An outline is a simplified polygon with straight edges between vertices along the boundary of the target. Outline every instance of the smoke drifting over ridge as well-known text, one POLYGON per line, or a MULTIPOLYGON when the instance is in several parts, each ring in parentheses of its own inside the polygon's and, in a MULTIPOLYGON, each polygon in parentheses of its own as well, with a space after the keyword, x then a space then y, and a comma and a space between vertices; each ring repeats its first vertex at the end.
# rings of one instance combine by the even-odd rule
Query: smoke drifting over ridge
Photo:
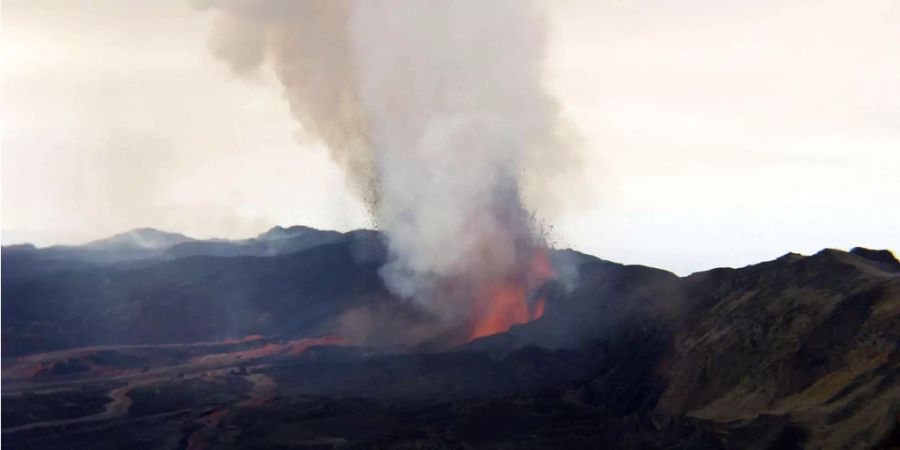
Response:
POLYGON ((546 34, 543 12, 532 3, 500 0, 484 2, 208 1, 205 6, 218 12, 217 27, 209 47, 239 74, 248 74, 264 64, 271 65, 283 85, 293 114, 305 130, 321 139, 346 172, 350 186, 364 199, 389 240, 390 262, 381 270, 387 286, 398 295, 416 300, 436 317, 436 332, 456 333, 460 339, 494 332, 535 317, 541 305, 526 302, 525 294, 549 276, 542 252, 543 242, 532 215, 523 204, 523 179, 531 201, 542 201, 543 176, 559 173, 571 156, 569 142, 561 131, 557 102, 545 91, 542 81, 546 34))

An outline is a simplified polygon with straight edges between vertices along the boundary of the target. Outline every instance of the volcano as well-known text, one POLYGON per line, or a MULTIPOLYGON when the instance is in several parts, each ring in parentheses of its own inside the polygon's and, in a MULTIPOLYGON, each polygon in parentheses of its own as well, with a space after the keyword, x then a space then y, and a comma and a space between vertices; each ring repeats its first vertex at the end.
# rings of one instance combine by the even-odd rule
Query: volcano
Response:
POLYGON ((827 249, 809 256, 794 253, 744 268, 722 268, 681 277, 657 268, 613 263, 571 250, 540 249, 524 258, 520 276, 507 278, 476 293, 478 307, 465 329, 435 345, 430 312, 387 288, 378 272, 390 256, 381 233, 363 230, 345 233, 282 227, 250 241, 197 241, 175 234, 142 231, 139 235, 166 237, 138 250, 130 239, 114 238, 115 245, 58 248, 4 247, 2 253, 3 443, 15 448, 555 448, 803 448, 892 447, 900 444, 900 264, 890 252, 857 248, 850 251, 827 249))

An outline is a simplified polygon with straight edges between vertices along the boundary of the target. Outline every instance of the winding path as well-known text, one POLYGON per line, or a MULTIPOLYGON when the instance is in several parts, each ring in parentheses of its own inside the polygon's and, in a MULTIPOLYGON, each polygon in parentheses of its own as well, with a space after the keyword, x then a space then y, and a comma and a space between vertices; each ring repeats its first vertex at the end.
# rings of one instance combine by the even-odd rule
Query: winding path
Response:
POLYGON ((27 424, 2 430, 3 434, 19 432, 48 427, 56 427, 90 422, 107 420, 128 414, 127 413, 133 402, 128 394, 134 386, 130 384, 112 389, 106 396, 112 400, 105 405, 104 411, 94 414, 75 418, 45 421, 27 424))

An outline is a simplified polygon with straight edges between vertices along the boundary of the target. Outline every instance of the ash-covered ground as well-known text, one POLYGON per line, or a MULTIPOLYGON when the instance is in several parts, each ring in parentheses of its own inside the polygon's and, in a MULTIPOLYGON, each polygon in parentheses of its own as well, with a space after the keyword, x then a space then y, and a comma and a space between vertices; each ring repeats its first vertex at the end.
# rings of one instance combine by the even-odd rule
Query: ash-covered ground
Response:
POLYGON ((571 251, 550 251, 550 262, 568 267, 531 294, 546 300, 541 318, 459 345, 437 339, 403 346, 404 329, 425 321, 406 302, 391 295, 377 275, 386 255, 378 233, 362 231, 343 234, 298 227, 274 230, 247 241, 200 241, 152 230, 141 230, 83 246, 40 249, 27 246, 3 247, 2 314, 3 350, 2 444, 15 448, 714 448, 891 448, 900 444, 900 264, 889 252, 824 250, 810 257, 794 254, 740 269, 718 269, 682 277, 650 267, 621 265, 571 251), (347 316, 385 317, 385 328, 369 327, 363 335, 346 336, 347 316))

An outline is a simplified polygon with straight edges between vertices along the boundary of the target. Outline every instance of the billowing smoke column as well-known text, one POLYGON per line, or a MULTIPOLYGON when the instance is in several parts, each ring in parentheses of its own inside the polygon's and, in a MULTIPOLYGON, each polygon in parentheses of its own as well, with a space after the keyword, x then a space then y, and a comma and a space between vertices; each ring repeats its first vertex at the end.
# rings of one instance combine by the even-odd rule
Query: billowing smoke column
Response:
POLYGON ((527 293, 551 275, 532 216, 523 205, 522 181, 526 179, 530 195, 541 192, 541 177, 566 158, 568 147, 559 130, 557 105, 541 84, 546 32, 541 10, 531 3, 511 0, 465 1, 274 1, 220 0, 205 4, 219 14, 210 49, 239 73, 249 73, 269 63, 283 84, 292 112, 304 129, 321 139, 346 172, 351 186, 366 202, 388 237, 390 260, 380 271, 388 287, 399 296, 414 300, 434 317, 428 334, 444 334, 456 342, 494 333, 541 315, 542 301, 526 298, 527 293))

